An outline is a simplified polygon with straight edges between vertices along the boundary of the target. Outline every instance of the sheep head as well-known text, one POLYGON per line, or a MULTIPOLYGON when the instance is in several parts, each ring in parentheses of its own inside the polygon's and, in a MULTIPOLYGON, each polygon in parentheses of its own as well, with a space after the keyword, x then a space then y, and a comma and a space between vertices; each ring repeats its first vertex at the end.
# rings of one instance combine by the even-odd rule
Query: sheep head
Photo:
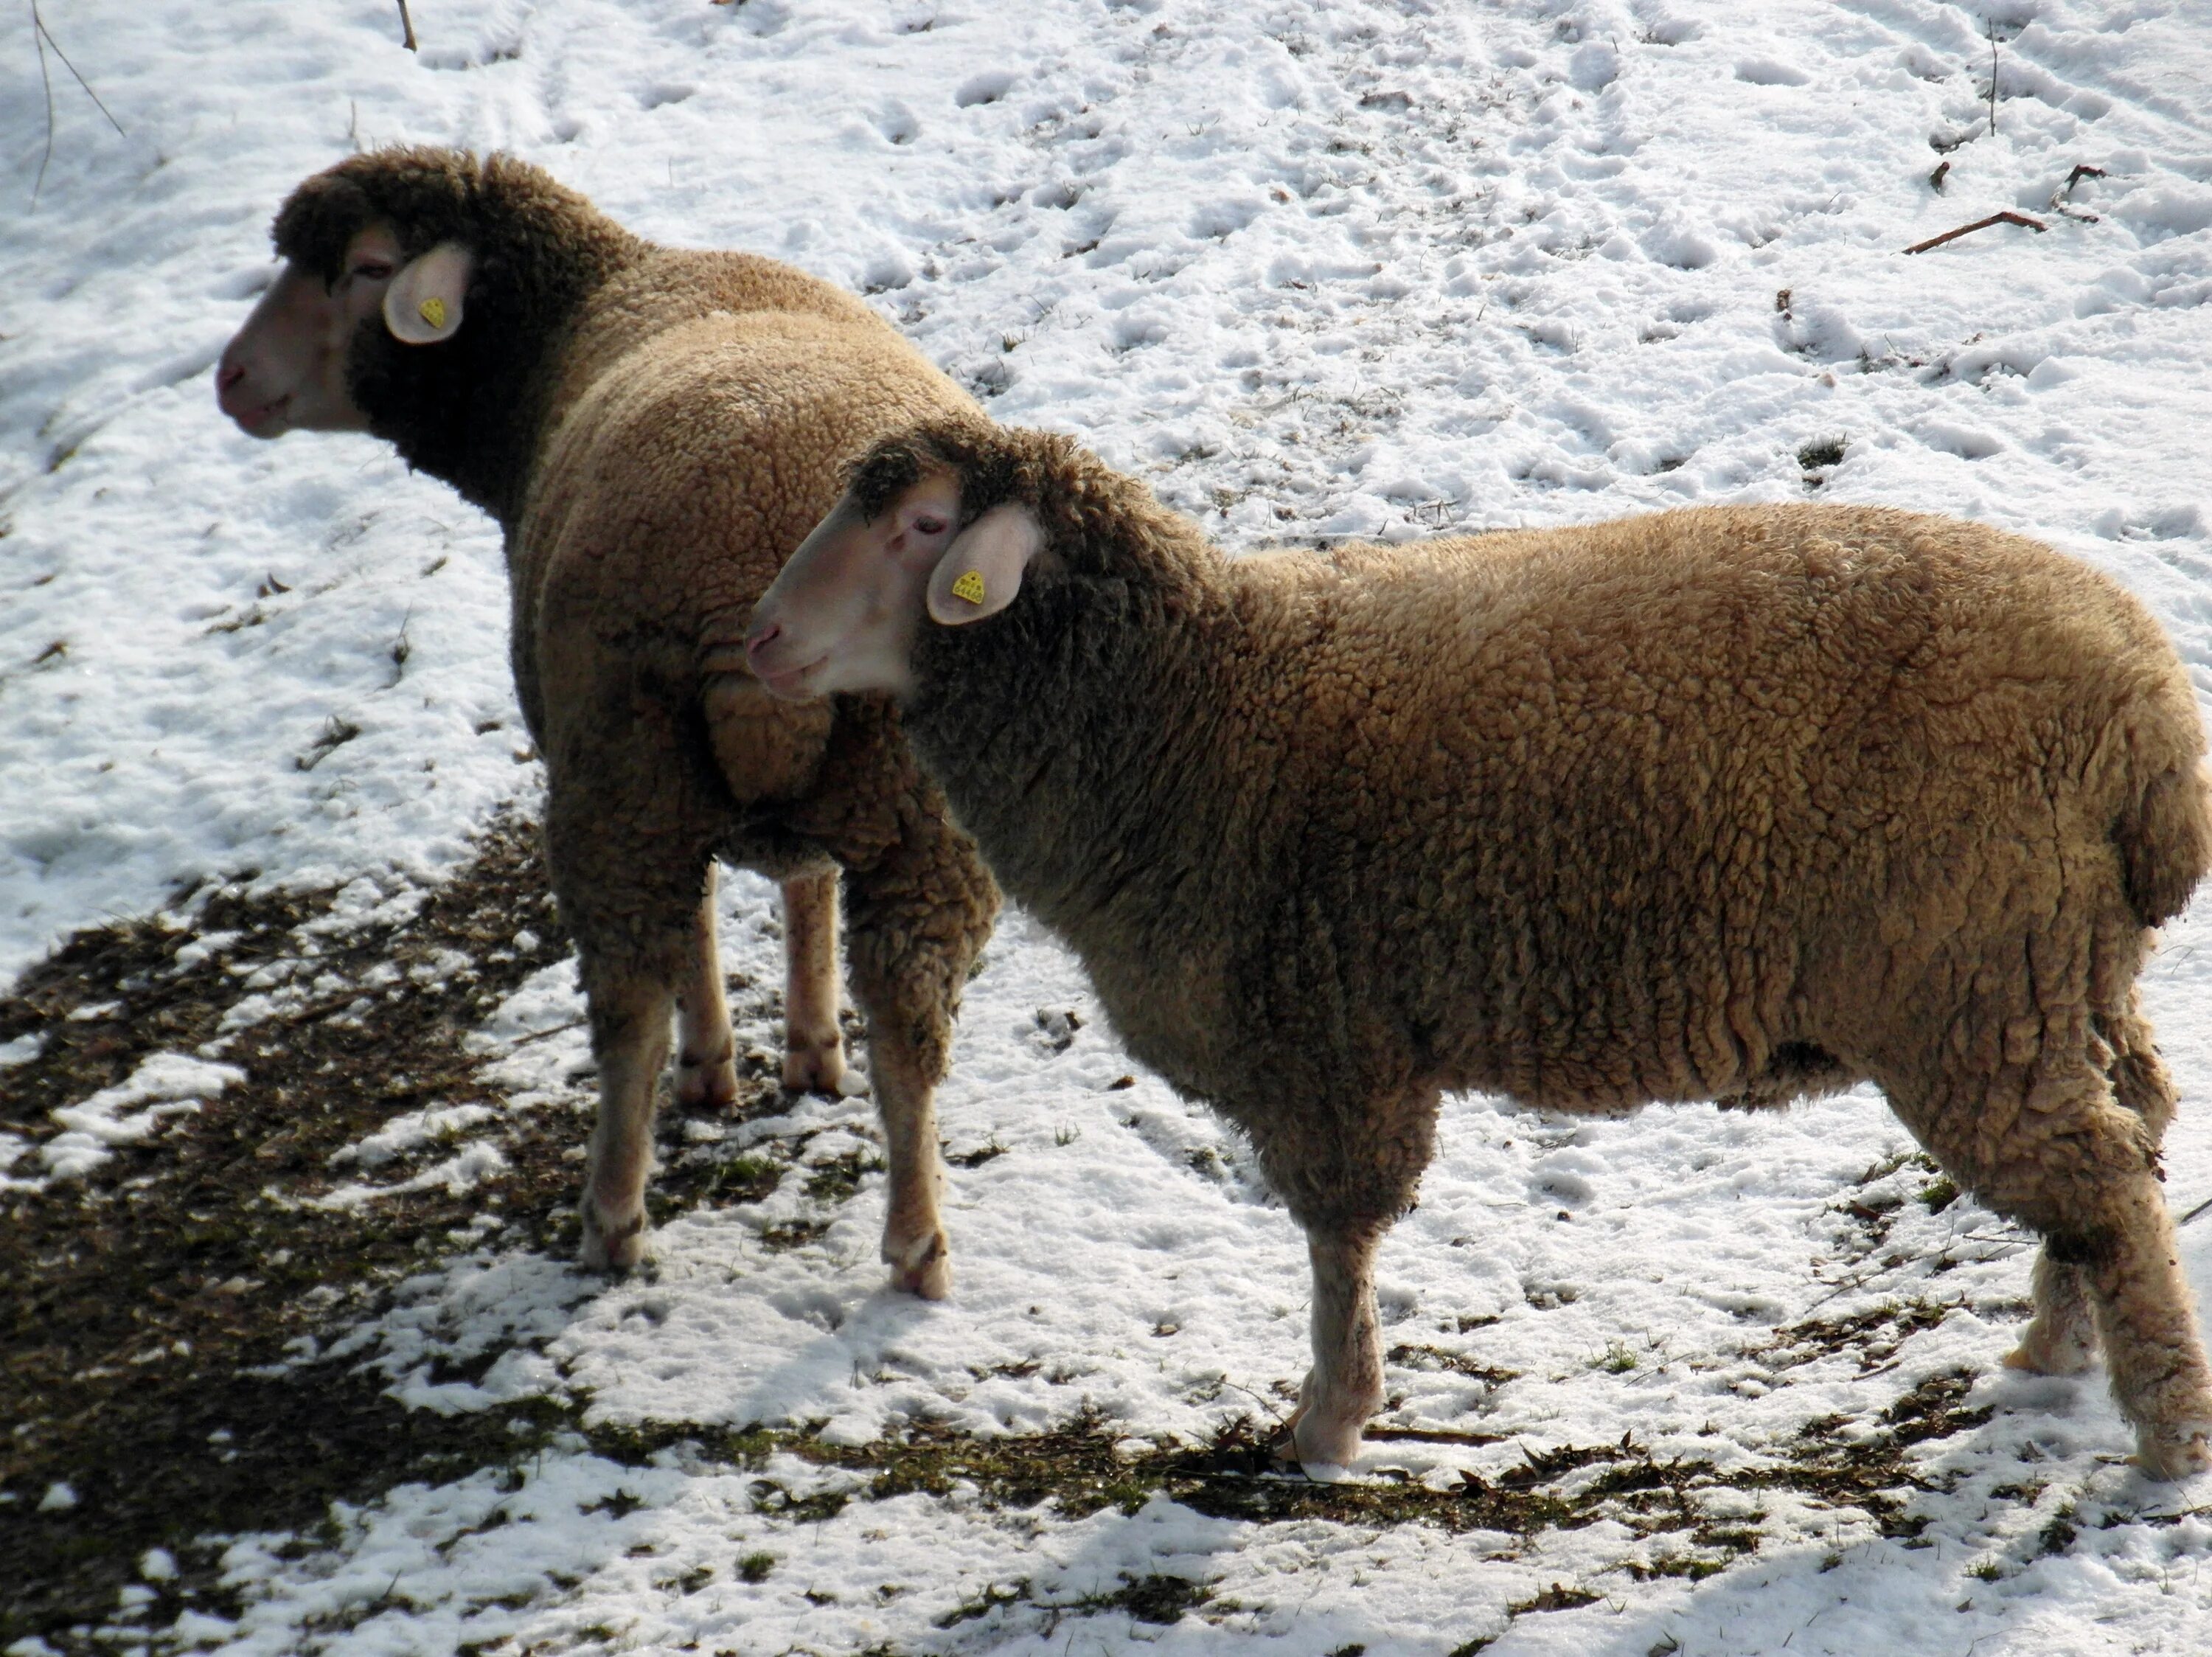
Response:
POLYGON ((860 462, 843 498, 800 545, 755 608, 745 642, 746 666, 780 698, 799 700, 836 691, 913 692, 912 652, 923 621, 957 627, 985 619, 1012 604, 1047 538, 1033 508, 1021 500, 1000 500, 963 521, 974 480, 943 460, 926 441, 893 438, 881 443, 860 462))
POLYGON ((644 247, 538 168, 508 156, 419 147, 363 152, 303 181, 285 202, 273 227, 276 249, 285 262, 273 284, 222 354, 216 378, 221 409, 252 436, 276 437, 289 430, 367 430, 393 442, 410 462, 452 483, 477 503, 502 515, 518 496, 550 360, 586 295, 644 247))
POLYGON ((349 238, 333 277, 326 278, 294 260, 289 261, 219 359, 216 381, 219 405, 248 436, 275 438, 290 430, 368 430, 371 423, 348 382, 355 338, 364 324, 379 324, 395 339, 410 345, 434 344, 451 338, 462 324, 472 255, 458 243, 442 242, 411 260, 405 258, 398 232, 382 220, 365 226, 349 238))

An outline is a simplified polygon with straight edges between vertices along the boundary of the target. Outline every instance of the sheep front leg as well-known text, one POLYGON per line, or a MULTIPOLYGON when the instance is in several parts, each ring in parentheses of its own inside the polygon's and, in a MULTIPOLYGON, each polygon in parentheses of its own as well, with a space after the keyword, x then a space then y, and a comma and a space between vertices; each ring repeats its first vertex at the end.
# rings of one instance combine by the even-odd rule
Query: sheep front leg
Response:
POLYGON ((832 869, 786 880, 781 886, 787 963, 786 1014, 786 1051, 781 1075, 785 1088, 796 1092, 836 1093, 844 1075, 844 1062, 838 1015, 837 872, 832 869))
POLYGON ((737 1099, 733 1039, 726 1002, 716 930, 715 901, 716 872, 711 864, 707 873, 705 891, 690 937, 684 985, 677 996, 679 1030, 677 1098, 684 1106, 730 1108, 737 1099))
POLYGON ((668 988, 647 978, 594 972, 586 963, 586 983, 593 1051, 599 1066, 600 1103, 589 1149, 585 1194, 581 1207, 581 1261, 588 1270, 605 1272, 630 1270, 642 1259, 647 1219, 643 1198, 653 1161, 652 1129, 658 1080, 666 1059, 674 996, 668 988))
POLYGON ((1347 1107, 1299 1099, 1224 1102, 1228 1114, 1250 1134, 1268 1180, 1306 1232, 1313 1278, 1311 1332, 1313 1362, 1276 1455, 1311 1467, 1350 1465, 1359 1455, 1364 1425, 1385 1403, 1380 1326, 1372 1290, 1374 1256, 1393 1222, 1410 1207, 1422 1172, 1432 1155, 1438 1093, 1432 1086, 1412 1085, 1401 1090, 1383 1087, 1347 1107))
POLYGON ((1301 1387, 1299 1403, 1289 1422, 1286 1440, 1278 1450, 1305 1465, 1348 1466, 1359 1456, 1364 1424, 1381 1409, 1385 1399, 1379 1324, 1372 1294, 1373 1258, 1384 1228, 1379 1225, 1307 1228, 1313 1276, 1311 1335, 1314 1362, 1301 1387))

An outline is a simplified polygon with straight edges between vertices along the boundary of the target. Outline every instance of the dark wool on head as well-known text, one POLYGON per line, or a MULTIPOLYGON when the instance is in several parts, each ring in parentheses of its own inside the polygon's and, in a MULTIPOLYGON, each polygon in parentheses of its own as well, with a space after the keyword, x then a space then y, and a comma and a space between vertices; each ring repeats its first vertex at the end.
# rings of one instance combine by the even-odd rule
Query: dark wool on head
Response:
POLYGON ((409 463, 454 485, 466 498, 503 520, 518 509, 560 349, 586 301, 617 271, 653 251, 538 168, 503 155, 486 157, 430 147, 367 151, 303 182, 278 213, 272 235, 278 254, 333 281, 352 236, 367 222, 392 223, 410 258, 447 241, 464 241, 477 256, 468 293, 468 326, 434 351, 401 344, 380 330, 364 330, 355 338, 349 366, 354 388, 376 435, 392 442, 409 463))

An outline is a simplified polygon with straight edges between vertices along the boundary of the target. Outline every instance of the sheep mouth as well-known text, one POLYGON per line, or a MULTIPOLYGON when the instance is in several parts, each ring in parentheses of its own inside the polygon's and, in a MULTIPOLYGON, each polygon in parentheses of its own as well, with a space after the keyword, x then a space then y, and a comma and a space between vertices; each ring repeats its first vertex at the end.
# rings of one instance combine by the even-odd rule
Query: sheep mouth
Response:
POLYGON ((811 699, 813 694, 807 687, 807 681, 824 666, 828 658, 823 655, 796 667, 767 671, 756 665, 754 670, 763 685, 774 696, 781 700, 799 701, 811 699))
POLYGON ((258 438, 270 438, 281 436, 289 428, 287 417, 293 398, 293 393, 287 393, 259 406, 235 412, 233 416, 235 423, 247 435, 258 438))

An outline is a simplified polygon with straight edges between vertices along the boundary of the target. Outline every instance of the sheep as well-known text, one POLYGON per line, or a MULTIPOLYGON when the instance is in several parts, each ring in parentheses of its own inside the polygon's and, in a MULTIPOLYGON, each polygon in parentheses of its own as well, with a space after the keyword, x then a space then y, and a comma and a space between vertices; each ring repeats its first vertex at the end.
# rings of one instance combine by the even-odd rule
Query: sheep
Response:
POLYGON ((600 1093, 581 1209, 584 1264, 620 1272, 643 1258, 655 1089, 667 1055, 671 1008, 681 1011, 678 1096, 690 1105, 733 1105, 737 1071, 715 936, 714 860, 757 870, 781 881, 787 966, 784 1086, 835 1091, 844 1075, 836 981, 839 879, 845 884, 852 995, 866 1018, 870 1072, 887 1140, 889 1204, 882 1248, 897 1287, 935 1299, 951 1285, 933 1103, 962 989, 994 921, 999 897, 969 838, 947 824, 939 792, 914 766, 887 698, 860 695, 790 706, 770 698, 741 664, 703 665, 699 641, 743 619, 788 551, 837 496, 840 463, 895 423, 975 405, 860 302, 795 269, 740 253, 677 251, 633 236, 538 168, 507 155, 403 147, 357 155, 300 184, 273 226, 283 271, 222 355, 216 375, 221 406, 246 433, 271 439, 290 429, 369 431, 499 521, 512 582, 512 661, 523 714, 547 766, 545 844, 552 886, 577 947, 600 1093))
POLYGON ((1074 949, 1130 1053, 1242 1130, 1310 1246, 1313 1361, 1281 1452, 1309 1465, 1349 1463, 1384 1395, 1370 1263, 1431 1157, 1439 1090, 1475 1087, 1561 1113, 1623 1112, 1655 1101, 1771 1106, 1868 1079, 1956 1183, 2043 1237, 2032 1319, 2010 1364, 2049 1374, 2081 1371, 2100 1336, 2142 1468, 2179 1477, 2212 1461, 2212 1386, 2160 1188, 2159 1145, 2177 1100, 2133 985, 2159 923, 2179 912, 2212 858, 2202 729, 2189 682, 2155 622, 2112 581, 2030 540, 1978 525, 1869 507, 1709 508, 1552 530, 1224 558, 1187 521, 1064 438, 951 417, 884 438, 762 600, 744 643, 751 667, 777 696, 882 689, 899 696, 908 740, 1006 891, 1074 949))

